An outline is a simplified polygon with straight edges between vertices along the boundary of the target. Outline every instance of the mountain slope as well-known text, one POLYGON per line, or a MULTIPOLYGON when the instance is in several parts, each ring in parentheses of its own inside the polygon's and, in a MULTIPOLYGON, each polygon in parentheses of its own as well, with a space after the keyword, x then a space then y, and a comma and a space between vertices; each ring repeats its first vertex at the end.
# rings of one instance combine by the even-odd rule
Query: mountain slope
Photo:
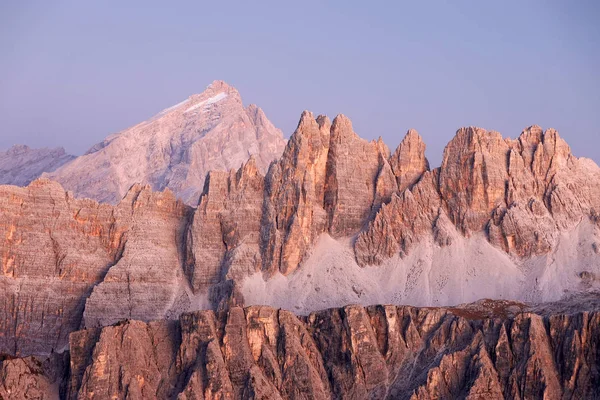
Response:
POLYGON ((150 184, 154 190, 171 189, 176 195, 190 205, 196 205, 204 184, 206 173, 211 170, 226 170, 237 168, 251 156, 255 157, 259 169, 264 172, 272 161, 281 155, 285 144, 282 133, 271 124, 261 109, 253 105, 244 107, 240 96, 236 89, 221 81, 214 81, 203 93, 192 96, 180 103, 164 110, 150 119, 109 137, 91 148, 88 152, 71 163, 46 176, 61 183, 66 189, 74 192, 77 197, 88 197, 102 202, 117 203, 134 183, 150 184))
POLYGON ((5 184, 21 186, 26 186, 45 172, 51 172, 73 160, 75 156, 66 154, 64 148, 47 149, 49 148, 36 149, 32 149, 24 145, 16 145, 4 152, 0 152, 0 184, 5 184))
POLYGON ((555 301, 574 293, 593 292, 600 288, 600 170, 592 161, 576 158, 555 131, 530 127, 515 141, 478 128, 461 128, 447 147, 442 166, 431 171, 424 155, 425 146, 416 132, 411 131, 393 153, 380 141, 367 141, 356 135, 348 118, 339 115, 333 122, 305 111, 281 158, 262 175, 253 156, 239 170, 209 172, 197 209, 184 205, 171 191, 153 192, 151 186, 133 185, 117 206, 72 198, 58 183, 41 179, 24 188, 0 186, 0 331, 0 351, 12 354, 43 353, 66 346, 68 333, 81 327, 95 328, 129 318, 145 320, 176 317, 183 312, 207 308, 224 309, 233 305, 267 304, 305 314, 316 310, 356 303, 365 305, 382 303, 439 306, 470 302, 485 297, 533 302, 555 301))

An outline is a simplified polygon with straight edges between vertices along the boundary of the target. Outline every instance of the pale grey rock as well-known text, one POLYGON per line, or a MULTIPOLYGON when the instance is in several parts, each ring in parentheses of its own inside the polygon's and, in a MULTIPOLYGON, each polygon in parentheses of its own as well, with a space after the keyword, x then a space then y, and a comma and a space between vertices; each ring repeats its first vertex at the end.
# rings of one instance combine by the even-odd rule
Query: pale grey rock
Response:
POLYGON ((45 172, 51 172, 75 159, 75 156, 67 154, 63 148, 57 148, 51 149, 47 148, 33 149, 25 145, 15 145, 6 151, 0 153, 0 184, 4 184, 20 186, 25 186, 42 175, 45 172))
POLYGON ((109 137, 69 164, 46 176, 59 182, 78 197, 85 197, 116 204, 134 183, 150 184, 153 190, 160 191, 168 188, 189 205, 196 206, 204 185, 206 174, 212 170, 226 171, 239 166, 254 155, 258 169, 264 173, 272 161, 280 156, 285 144, 281 131, 273 126, 260 108, 254 105, 244 107, 240 96, 236 89, 221 81, 214 81, 203 93, 191 96, 183 102, 164 110, 150 119, 109 137))

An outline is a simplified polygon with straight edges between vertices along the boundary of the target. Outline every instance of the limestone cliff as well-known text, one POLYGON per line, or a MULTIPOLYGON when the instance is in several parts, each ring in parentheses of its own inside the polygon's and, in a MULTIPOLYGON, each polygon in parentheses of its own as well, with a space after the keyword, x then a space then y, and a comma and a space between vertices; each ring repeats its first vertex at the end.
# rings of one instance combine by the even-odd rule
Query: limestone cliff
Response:
POLYGON ((581 312, 573 314, 538 314, 524 309, 524 304, 487 301, 462 308, 420 308, 388 306, 350 306, 322 311, 300 318, 290 312, 267 307, 231 308, 226 314, 202 311, 182 315, 179 320, 150 322, 128 321, 104 328, 79 331, 71 334, 70 374, 58 367, 44 369, 26 360, 2 361, 0 372, 8 375, 3 389, 25 394, 21 398, 36 398, 36 391, 27 393, 22 390, 27 378, 32 388, 44 388, 46 384, 63 388, 62 395, 69 399, 111 398, 126 399, 174 398, 183 399, 290 399, 301 398, 324 399, 444 399, 457 398, 480 399, 558 399, 569 398, 590 399, 600 396, 599 373, 600 315, 596 312, 581 312), (19 368, 21 381, 11 380, 19 368), (35 372, 27 372, 27 368, 37 368, 35 372))
POLYGON ((132 185, 120 203, 113 206, 75 198, 58 184, 42 178, 23 188, 0 186, 0 286, 0 351, 14 355, 43 354, 65 349, 70 331, 104 326, 129 318, 143 320, 176 319, 182 312, 207 308, 222 309, 235 305, 267 304, 304 313, 354 303, 367 305, 384 303, 428 306, 460 304, 486 297, 534 302, 553 301, 572 293, 591 291, 600 288, 600 169, 590 160, 575 158, 556 131, 530 127, 515 141, 479 128, 461 128, 446 148, 441 167, 430 170, 423 141, 415 130, 411 130, 392 154, 381 140, 368 142, 356 135, 348 118, 338 115, 331 124, 328 118, 304 112, 280 159, 272 163, 264 177, 254 156, 236 170, 209 172, 196 209, 183 204, 171 191, 154 192, 149 185, 132 185))

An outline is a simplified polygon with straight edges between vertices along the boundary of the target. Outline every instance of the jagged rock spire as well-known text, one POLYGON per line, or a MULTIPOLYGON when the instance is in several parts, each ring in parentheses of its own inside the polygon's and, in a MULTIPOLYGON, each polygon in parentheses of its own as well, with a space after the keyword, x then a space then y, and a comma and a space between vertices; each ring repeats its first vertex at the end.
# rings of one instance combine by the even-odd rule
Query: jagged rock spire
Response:
POLYGON ((426 146, 421 137, 416 130, 410 129, 392 155, 390 159, 390 163, 398 184, 400 192, 416 183, 423 173, 429 170, 429 163, 425 155, 426 146))

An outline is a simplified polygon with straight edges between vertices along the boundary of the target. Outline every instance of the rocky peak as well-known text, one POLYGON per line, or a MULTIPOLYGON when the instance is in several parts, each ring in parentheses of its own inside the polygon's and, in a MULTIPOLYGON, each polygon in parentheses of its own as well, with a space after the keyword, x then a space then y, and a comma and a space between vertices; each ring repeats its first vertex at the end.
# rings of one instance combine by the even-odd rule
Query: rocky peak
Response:
POLYGON ((302 178, 306 168, 310 165, 321 161, 323 173, 324 173, 325 163, 329 147, 330 137, 329 129, 331 125, 327 117, 320 116, 316 120, 310 111, 303 111, 296 130, 290 138, 286 149, 282 158, 282 167, 287 168, 288 166, 295 165, 292 169, 299 178, 302 178))
POLYGON ((16 155, 25 153, 31 150, 29 146, 21 144, 16 144, 11 147, 11 148, 7 150, 6 154, 16 155))
POLYGON ((475 127, 460 128, 454 137, 445 148, 440 173, 440 192, 447 205, 450 218, 465 233, 481 230, 489 217, 490 212, 498 205, 505 202, 505 183, 507 179, 506 163, 509 147, 498 132, 475 127))
POLYGON ((319 116, 316 120, 311 112, 303 111, 296 130, 290 139, 281 159, 271 167, 266 178, 267 197, 265 201, 266 216, 264 231, 263 269, 270 275, 278 271, 288 274, 294 271, 303 259, 306 251, 320 233, 324 231, 326 223, 323 207, 326 183, 326 173, 330 144, 330 123, 327 117, 319 116))
POLYGON ((272 161, 280 156, 285 146, 282 133, 270 123, 260 108, 253 106, 244 107, 240 95, 236 89, 222 81, 214 81, 206 90, 162 111, 150 119, 109 137, 69 165, 48 175, 79 196, 92 198, 104 202, 117 203, 134 183, 150 184, 154 191, 168 188, 188 204, 197 205, 207 173, 212 170, 227 171, 238 168, 253 154, 258 168, 263 174, 272 161))
POLYGON ((15 145, 4 152, 0 152, 0 184, 10 184, 20 186, 25 186, 46 172, 51 172, 73 160, 76 157, 66 154, 63 147, 55 148, 47 148, 33 149, 26 145, 15 145))
POLYGON ((256 177, 259 173, 255 156, 251 156, 248 161, 244 164, 242 166, 236 173, 236 178, 237 182, 239 182, 246 178, 249 179, 256 177))
POLYGON ((572 166, 571 154, 571 150, 567 143, 561 138, 556 130, 552 129, 546 129, 542 138, 542 146, 539 145, 534 156, 534 169, 538 176, 550 180, 552 176, 558 172, 563 168, 567 167, 569 162, 572 166))
MULTIPOLYGON (((197 209, 184 206, 172 192, 156 193, 151 184, 128 185, 125 198, 117 207, 72 198, 57 184, 43 179, 26 188, 0 186, 0 208, 4 214, 0 226, 0 257, 4 291, 0 299, 6 305, 0 319, 9 333, 0 344, 7 352, 22 349, 50 349, 64 343, 66 333, 83 324, 87 326, 114 322, 120 318, 172 318, 183 311, 219 304, 276 303, 286 296, 287 305, 303 311, 349 303, 412 302, 425 305, 471 301, 482 294, 540 301, 588 285, 594 287, 600 274, 596 253, 600 242, 598 223, 600 170, 593 163, 576 160, 552 130, 538 135, 533 127, 522 142, 536 148, 524 151, 518 141, 503 140, 497 133, 475 128, 462 128, 447 147, 443 166, 428 171, 423 142, 415 131, 410 131, 391 157, 384 142, 360 139, 345 116, 334 120, 304 112, 283 156, 273 163, 263 179, 258 155, 236 164, 234 169, 209 172, 197 209), (385 264, 381 270, 361 268, 369 264, 385 264), (543 175, 533 175, 538 162, 543 175), (532 154, 528 165, 522 153, 532 154), (35 282, 26 280, 31 276, 40 277, 35 282), (563 165, 549 176, 555 165, 563 165)), ((246 109, 235 118, 219 120, 229 127, 251 120, 246 109)), ((197 163, 187 173, 194 173, 197 163)))
POLYGON ((374 201, 377 197, 388 197, 389 193, 383 193, 377 189, 377 184, 379 173, 389 156, 389 148, 381 141, 368 141, 361 138, 354 132, 351 121, 341 113, 334 120, 331 127, 331 137, 327 167, 327 178, 325 200, 325 208, 329 215, 329 230, 334 237, 347 236, 361 229, 372 212, 374 201))
POLYGON ((543 134, 543 129, 537 125, 533 125, 523 130, 521 134, 517 140, 517 144, 519 145, 519 152, 524 155, 529 155, 530 159, 533 155, 538 145, 542 142, 543 134))
MULTIPOLYGON (((200 108, 203 105, 205 109, 209 106, 221 103, 219 107, 223 107, 222 103, 234 103, 241 106, 242 104, 242 99, 237 89, 223 81, 216 80, 206 87, 206 88, 202 93, 191 95, 186 105, 188 108, 196 107, 200 108)), ((183 111, 187 113, 191 111, 183 111)))
POLYGON ((209 93, 213 93, 224 92, 229 94, 238 93, 237 89, 230 85, 224 81, 220 80, 214 80, 210 85, 209 84, 204 92, 204 93, 208 92, 209 93))
POLYGON ((392 155, 390 159, 390 164, 397 180, 399 191, 402 191, 416 183, 423 173, 429 170, 429 163, 425 155, 426 146, 421 137, 416 130, 410 129, 392 155))
POLYGON ((332 141, 339 142, 339 143, 350 142, 357 139, 360 139, 358 135, 354 132, 351 120, 343 114, 338 114, 334 119, 331 128, 331 133, 332 141))

